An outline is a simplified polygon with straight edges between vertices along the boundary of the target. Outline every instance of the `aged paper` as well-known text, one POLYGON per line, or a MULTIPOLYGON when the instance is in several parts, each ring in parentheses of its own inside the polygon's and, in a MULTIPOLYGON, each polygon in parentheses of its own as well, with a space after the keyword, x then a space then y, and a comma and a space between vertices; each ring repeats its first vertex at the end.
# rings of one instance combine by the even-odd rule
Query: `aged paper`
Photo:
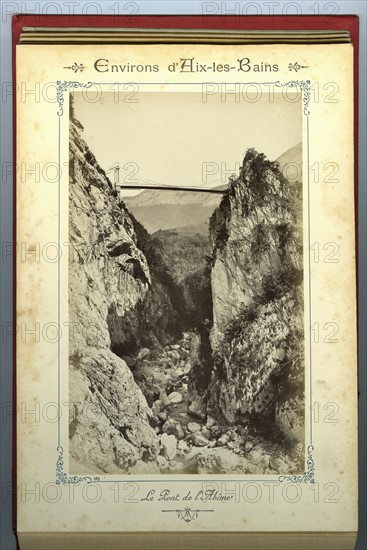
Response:
POLYGON ((23 46, 17 46, 17 325, 17 434, 18 528, 19 532, 132 531, 348 531, 356 531, 357 452, 356 447, 356 321, 354 208, 352 46, 166 46, 23 46), (207 303, 200 279, 184 283, 191 300, 180 310, 171 293, 192 273, 191 257, 168 277, 151 250, 168 237, 187 243, 188 232, 202 247, 202 258, 210 256, 210 312, 202 315, 207 303), (204 206, 210 214, 211 250, 202 230, 204 206), (202 201, 191 202, 190 186, 207 192, 202 201), (152 200, 150 187, 159 187, 160 202, 152 200), (167 187, 184 188, 175 199, 167 187), (131 219, 129 212, 148 230, 148 235, 131 219), (174 341, 173 329, 182 336, 174 341))

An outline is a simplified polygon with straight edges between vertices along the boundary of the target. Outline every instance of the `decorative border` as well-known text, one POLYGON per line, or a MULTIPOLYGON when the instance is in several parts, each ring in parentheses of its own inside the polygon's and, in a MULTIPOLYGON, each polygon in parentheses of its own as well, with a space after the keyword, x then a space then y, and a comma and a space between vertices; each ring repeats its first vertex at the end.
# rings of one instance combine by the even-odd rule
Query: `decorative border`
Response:
POLYGON ((304 107, 303 112, 307 117, 310 113, 308 108, 310 99, 310 80, 293 80, 285 83, 281 83, 280 81, 276 81, 275 84, 278 87, 283 87, 288 86, 292 88, 299 87, 303 93, 303 101, 304 107))
POLYGON ((199 517, 199 513, 206 512, 214 512, 214 510, 192 509, 188 507, 187 507, 183 509, 161 510, 162 513, 167 513, 173 512, 177 513, 177 518, 182 520, 188 523, 198 518, 199 517))
POLYGON ((56 484, 61 484, 65 485, 76 484, 80 482, 85 482, 88 484, 92 482, 92 478, 89 476, 85 476, 81 477, 77 476, 68 476, 63 470, 64 461, 63 454, 63 448, 60 444, 57 448, 58 458, 56 462, 56 484))
POLYGON ((64 98, 63 93, 69 88, 89 88, 92 86, 92 82, 82 83, 78 81, 69 81, 64 80, 64 81, 56 81, 57 95, 57 101, 59 108, 57 114, 60 118, 64 113, 64 108, 63 106, 64 102, 64 98))
POLYGON ((314 450, 314 446, 310 445, 307 449, 308 456, 307 461, 307 470, 303 476, 295 475, 282 475, 278 477, 278 482, 282 482, 286 481, 294 483, 305 483, 310 482, 308 483, 315 484, 314 473, 314 461, 312 455, 312 451, 314 450))
MULTIPOLYGON (((310 80, 293 80, 285 82, 276 81, 270 82, 257 82, 253 84, 273 84, 281 89, 287 86, 294 88, 299 87, 302 93, 303 107, 303 113, 306 117, 307 125, 307 141, 308 207, 309 209, 310 201, 309 162, 309 118, 310 112, 309 108, 310 96, 310 80)), ((281 475, 275 479, 255 480, 258 482, 278 482, 307 483, 314 484, 315 480, 314 476, 315 468, 314 460, 312 454, 314 447, 312 444, 312 412, 311 410, 310 421, 310 444, 307 449, 307 471, 302 475, 281 475)), ((57 451, 58 455, 56 463, 56 484, 75 484, 80 482, 84 482, 88 484, 93 481, 103 482, 99 477, 81 476, 68 476, 63 470, 64 461, 63 454, 63 448, 60 443, 60 416, 58 422, 58 442, 57 451)), ((59 164, 60 166, 60 118, 64 113, 64 92, 71 88, 90 88, 93 84, 104 85, 111 85, 111 83, 91 82, 84 83, 77 81, 65 81, 58 80, 56 83, 58 108, 57 115, 59 118, 59 132, 58 136, 59 164)), ((200 512, 211 512, 214 510, 193 510, 189 507, 182 510, 162 510, 162 512, 176 512, 178 519, 182 519, 187 522, 191 521, 197 518, 200 512)), ((58 403, 60 407, 60 352, 58 355, 58 403)), ((311 341, 310 343, 310 400, 312 403, 312 373, 311 350, 311 341)), ((309 261, 309 290, 311 295, 310 259, 309 261)), ((126 479, 120 480, 112 479, 107 482, 126 482, 126 479)), ((61 179, 61 175, 59 175, 58 185, 60 191, 61 179)), ((172 85, 184 83, 155 83, 158 84, 168 84, 172 85)), ((58 276, 59 277, 58 286, 60 290, 60 269, 58 276)), ((308 235, 310 232, 310 224, 308 218, 308 235)), ((172 480, 172 482, 185 481, 185 480, 172 480)), ((70 69, 77 71, 73 65, 70 69)), ((148 480, 152 482, 161 480, 148 480)), ((310 311, 310 322, 311 320, 311 308, 310 311)), ((120 84, 122 83, 116 82, 113 84, 120 84)), ((297 68, 307 68, 301 66, 297 68)), ((194 83, 195 85, 204 83, 194 83)), ((209 481, 215 481, 213 478, 209 481)), ((296 67, 292 67, 297 71, 296 67)), ((242 84, 250 84, 245 82, 242 84)), ((58 306, 60 310, 60 302, 58 306)))
MULTIPOLYGON (((296 88, 299 87, 303 93, 304 114, 307 116, 311 113, 308 108, 310 99, 310 80, 293 80, 285 82, 276 81, 272 83, 279 87, 284 87, 288 86, 292 88, 296 88)), ((57 100, 59 108, 57 115, 61 117, 64 113, 63 105, 64 101, 63 93, 69 88, 90 88, 93 84, 92 82, 82 83, 79 81, 64 81, 56 81, 57 93, 57 100)), ((106 85, 110 83, 97 83, 100 85, 106 85)), ((70 67, 64 67, 73 70, 74 66, 70 67)), ((263 83, 259 82, 258 84, 270 84, 268 83, 263 83)), ((197 85, 201 83, 193 83, 197 85)))

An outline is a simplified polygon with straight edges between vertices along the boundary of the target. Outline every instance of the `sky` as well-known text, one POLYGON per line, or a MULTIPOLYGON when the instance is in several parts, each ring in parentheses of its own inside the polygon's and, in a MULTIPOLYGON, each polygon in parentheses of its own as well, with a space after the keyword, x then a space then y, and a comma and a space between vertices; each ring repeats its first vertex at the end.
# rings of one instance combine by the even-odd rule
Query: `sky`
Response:
MULTIPOLYGON (((266 91, 255 103, 256 93, 247 94, 251 101, 247 101, 245 96, 236 102, 234 96, 222 96, 218 93, 203 100, 201 92, 139 92, 136 96, 137 102, 116 101, 117 93, 103 92, 97 100, 88 101, 89 97, 81 92, 74 92, 74 112, 84 127, 83 136, 99 163, 106 171, 117 162, 120 166, 120 179, 127 183, 155 183, 165 185, 213 187, 225 183, 231 173, 237 173, 247 149, 253 147, 273 161, 302 140, 302 101, 289 94, 283 97, 282 93, 273 94, 273 101, 269 101, 270 96, 266 91)), ((131 191, 125 194, 135 194, 140 191, 131 191)), ((113 182, 113 173, 109 177, 113 182)))

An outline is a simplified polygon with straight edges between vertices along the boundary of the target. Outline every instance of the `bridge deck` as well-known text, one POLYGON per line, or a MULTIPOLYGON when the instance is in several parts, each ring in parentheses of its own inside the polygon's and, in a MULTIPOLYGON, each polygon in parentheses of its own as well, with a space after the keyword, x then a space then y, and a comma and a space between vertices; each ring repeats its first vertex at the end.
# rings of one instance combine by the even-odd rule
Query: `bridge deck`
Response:
POLYGON ((138 185, 123 185, 119 184, 116 186, 119 190, 140 189, 166 190, 178 191, 182 191, 201 192, 216 194, 224 194, 225 189, 221 190, 208 188, 198 187, 173 186, 160 186, 138 185))

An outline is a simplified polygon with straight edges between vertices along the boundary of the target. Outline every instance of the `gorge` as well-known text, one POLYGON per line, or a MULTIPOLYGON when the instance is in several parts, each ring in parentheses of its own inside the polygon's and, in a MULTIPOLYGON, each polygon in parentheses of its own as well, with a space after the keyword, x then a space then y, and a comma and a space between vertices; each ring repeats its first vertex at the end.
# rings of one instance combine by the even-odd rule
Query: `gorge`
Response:
POLYGON ((69 239, 77 254, 69 265, 69 320, 81 326, 70 343, 69 370, 69 398, 73 405, 69 424, 71 473, 240 473, 245 474, 298 473, 304 470, 303 260, 302 214, 302 181, 289 182, 283 175, 281 163, 271 162, 252 148, 247 151, 239 174, 231 178, 222 196, 202 206, 208 224, 200 219, 201 209, 196 209, 192 224, 167 227, 156 226, 149 232, 134 213, 134 205, 121 199, 82 137, 82 127, 71 112, 70 128, 69 239))

